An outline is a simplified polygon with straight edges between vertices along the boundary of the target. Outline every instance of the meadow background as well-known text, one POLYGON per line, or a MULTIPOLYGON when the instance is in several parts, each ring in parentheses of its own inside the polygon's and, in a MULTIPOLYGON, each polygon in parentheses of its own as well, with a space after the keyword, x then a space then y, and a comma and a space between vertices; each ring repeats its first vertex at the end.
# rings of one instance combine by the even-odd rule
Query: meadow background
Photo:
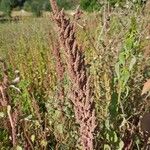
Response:
MULTIPOLYGON (((59 8, 65 8, 66 15, 74 22, 72 13, 74 13, 79 4, 83 13, 78 21, 76 19, 76 35, 78 44, 82 47, 85 58, 86 69, 91 78, 91 86, 95 105, 97 126, 94 135, 94 144, 96 150, 143 150, 148 146, 148 139, 143 132, 140 125, 140 119, 144 114, 149 113, 150 106, 149 97, 146 95, 141 96, 143 85, 150 76, 150 44, 150 1, 138 0, 129 1, 113 0, 83 0, 79 1, 63 0, 58 1, 59 8)), ((16 70, 19 70, 20 82, 7 88, 7 92, 10 101, 8 106, 4 108, 0 102, 0 150, 7 150, 13 149, 22 150, 69 150, 82 149, 79 142, 78 125, 75 120, 75 115, 73 109, 73 105, 69 98, 69 92, 72 87, 66 68, 64 72, 63 84, 64 92, 63 102, 57 97, 61 86, 57 72, 56 60, 53 52, 54 46, 57 40, 57 28, 53 21, 50 5, 48 0, 17 0, 0 0, 0 58, 4 60, 7 65, 7 74, 11 83, 16 76, 16 70), (15 124, 15 135, 16 142, 12 144, 12 132, 9 115, 12 112, 15 124), (23 10, 28 15, 19 14, 23 10)), ((0 73, 0 86, 3 81, 3 69, 1 66, 0 73)), ((66 67, 65 57, 65 53, 61 53, 64 66, 66 67)), ((2 92, 0 95, 0 101, 2 101, 2 92)))

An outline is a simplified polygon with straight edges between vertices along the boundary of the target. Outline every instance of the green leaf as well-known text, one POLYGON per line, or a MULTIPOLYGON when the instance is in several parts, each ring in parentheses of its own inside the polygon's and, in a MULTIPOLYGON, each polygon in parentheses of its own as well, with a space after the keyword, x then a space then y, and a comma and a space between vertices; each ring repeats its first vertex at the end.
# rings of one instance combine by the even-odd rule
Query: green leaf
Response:
POLYGON ((41 142, 41 146, 46 147, 47 145, 47 141, 46 140, 42 140, 41 142))
POLYGON ((63 124, 58 124, 56 128, 57 128, 58 131, 61 135, 63 132, 63 124))
POLYGON ((136 57, 134 55, 133 58, 131 60, 129 67, 129 71, 131 71, 136 62, 136 57))
POLYGON ((109 133, 106 133, 106 140, 110 141, 110 137, 109 133))
POLYGON ((115 70, 118 80, 120 77, 120 68, 119 63, 116 63, 115 66, 115 70))
POLYGON ((3 118, 5 115, 3 112, 0 112, 0 118, 3 118))
POLYGON ((134 37, 128 37, 130 38, 126 39, 126 49, 130 51, 133 47, 134 39, 134 37))
POLYGON ((129 92, 129 86, 126 86, 125 89, 125 98, 128 96, 129 92))
POLYGON ((104 150, 111 150, 111 147, 107 144, 104 145, 104 150))
POLYGON ((123 88, 125 86, 128 81, 130 77, 130 74, 128 70, 126 69, 124 69, 123 72, 122 79, 121 79, 123 82, 123 88))
POLYGON ((120 139, 119 145, 117 150, 123 150, 124 146, 124 142, 121 140, 120 139))
POLYGON ((21 147, 18 145, 17 144, 16 150, 23 150, 22 147, 21 147))
POLYGON ((117 142, 118 141, 118 137, 115 131, 113 131, 113 142, 117 142))
POLYGON ((112 95, 111 101, 109 105, 109 109, 110 117, 111 119, 115 119, 115 118, 118 114, 118 94, 114 92, 112 95))
POLYGON ((120 53, 119 57, 119 61, 123 66, 125 63, 125 55, 122 51, 122 53, 120 53))
POLYGON ((35 140, 35 135, 31 135, 31 141, 34 142, 35 140))
POLYGON ((105 126, 109 131, 110 127, 109 120, 107 119, 105 122, 105 126))
POLYGON ((53 117, 54 119, 58 119, 60 117, 61 113, 59 110, 55 110, 54 116, 53 117))

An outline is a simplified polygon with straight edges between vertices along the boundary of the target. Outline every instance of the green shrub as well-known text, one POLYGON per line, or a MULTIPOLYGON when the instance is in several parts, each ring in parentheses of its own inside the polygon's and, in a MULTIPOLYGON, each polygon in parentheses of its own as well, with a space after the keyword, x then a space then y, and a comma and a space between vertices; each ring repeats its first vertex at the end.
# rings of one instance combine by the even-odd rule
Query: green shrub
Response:
POLYGON ((33 12, 35 16, 40 16, 41 14, 42 8, 42 4, 43 4, 42 0, 35 0, 31 1, 26 1, 24 4, 24 9, 27 11, 32 11, 33 12))
POLYGON ((0 10, 4 12, 6 15, 10 16, 11 10, 11 5, 10 0, 1 0, 0 6, 0 10))
POLYGON ((60 8, 69 9, 71 8, 73 3, 72 4, 72 0, 71 1, 67 0, 62 0, 64 1, 60 0, 57 0, 57 2, 60 8))
POLYGON ((99 2, 96 0, 80 0, 80 5, 82 9, 87 11, 91 12, 95 10, 99 10, 101 6, 99 2))
POLYGON ((122 8, 127 6, 128 4, 131 8, 135 7, 134 8, 143 6, 147 1, 148 0, 133 0, 129 1, 119 0, 107 0, 104 4, 104 1, 100 0, 101 1, 95 0, 80 0, 80 5, 82 9, 90 12, 99 10, 102 6, 102 5, 106 4, 106 2, 110 4, 111 7, 115 7, 117 6, 122 7, 122 8))
POLYGON ((108 0, 109 4, 114 7, 115 6, 117 5, 121 7, 126 7, 124 6, 129 5, 133 7, 139 6, 143 6, 147 1, 148 0, 129 0, 131 1, 127 0, 129 1, 119 0, 108 0))
POLYGON ((42 8, 44 9, 42 10, 49 11, 50 9, 50 4, 48 0, 44 2, 42 8))
POLYGON ((39 17, 37 16, 41 16, 41 11, 42 3, 39 3, 41 2, 36 0, 32 2, 31 4, 31 8, 32 12, 36 15, 35 16, 39 17))
POLYGON ((23 6, 24 10, 28 11, 32 11, 31 4, 31 2, 30 1, 26 1, 24 4, 24 8, 23 6))
POLYGON ((10 16, 12 9, 16 7, 18 5, 18 1, 16 0, 0 0, 0 10, 4 12, 6 15, 10 16))
POLYGON ((24 8, 26 11, 30 11, 34 13, 35 16, 41 16, 41 13, 44 9, 46 11, 50 10, 50 5, 48 0, 42 1, 44 0, 33 0, 31 1, 26 1, 24 4, 24 8))

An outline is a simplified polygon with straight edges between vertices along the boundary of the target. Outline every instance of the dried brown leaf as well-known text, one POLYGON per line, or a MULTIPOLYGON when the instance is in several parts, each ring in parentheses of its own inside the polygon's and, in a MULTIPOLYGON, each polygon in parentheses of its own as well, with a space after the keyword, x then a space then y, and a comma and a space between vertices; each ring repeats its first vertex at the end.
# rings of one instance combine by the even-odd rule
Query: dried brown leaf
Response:
POLYGON ((150 92, 150 79, 148 79, 144 84, 141 95, 146 94, 149 90, 150 92))

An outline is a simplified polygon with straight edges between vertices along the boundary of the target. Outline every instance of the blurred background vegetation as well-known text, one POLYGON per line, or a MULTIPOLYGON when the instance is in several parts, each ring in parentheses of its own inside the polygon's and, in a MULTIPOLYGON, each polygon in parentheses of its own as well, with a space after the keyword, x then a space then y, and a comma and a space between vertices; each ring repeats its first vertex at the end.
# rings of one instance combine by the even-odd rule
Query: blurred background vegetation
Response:
MULTIPOLYGON (((82 9, 91 12, 96 10, 100 10, 105 3, 109 2, 110 5, 114 7, 118 6, 121 7, 127 7, 125 6, 130 4, 128 3, 135 5, 143 5, 148 0, 132 0, 128 1, 124 0, 57 0, 58 4, 61 8, 68 9, 74 9, 78 6, 76 5, 80 5, 82 9)), ((0 11, 3 11, 6 15, 10 15, 11 11, 14 10, 19 10, 24 9, 24 10, 33 12, 36 16, 40 16, 41 15, 41 11, 46 11, 51 9, 50 7, 49 0, 0 0, 0 11)))

